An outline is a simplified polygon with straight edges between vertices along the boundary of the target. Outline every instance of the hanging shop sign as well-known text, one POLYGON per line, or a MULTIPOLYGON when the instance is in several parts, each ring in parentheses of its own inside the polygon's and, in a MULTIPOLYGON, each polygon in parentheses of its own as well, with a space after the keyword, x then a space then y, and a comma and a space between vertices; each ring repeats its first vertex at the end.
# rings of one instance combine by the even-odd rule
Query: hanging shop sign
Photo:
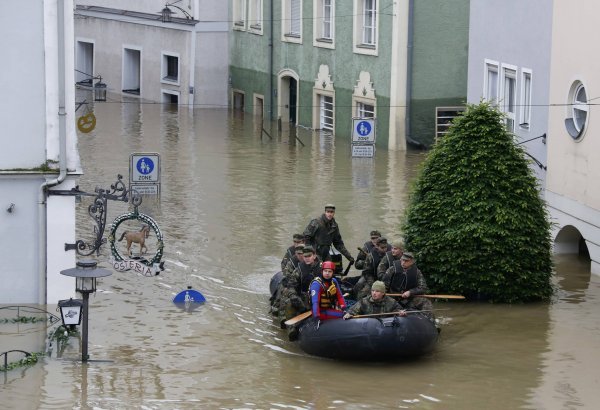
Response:
POLYGON ((118 271, 126 271, 131 270, 146 276, 156 276, 163 268, 162 258, 164 245, 162 234, 157 223, 149 216, 139 212, 136 205, 134 211, 118 216, 112 223, 108 240, 111 248, 113 268, 118 271))

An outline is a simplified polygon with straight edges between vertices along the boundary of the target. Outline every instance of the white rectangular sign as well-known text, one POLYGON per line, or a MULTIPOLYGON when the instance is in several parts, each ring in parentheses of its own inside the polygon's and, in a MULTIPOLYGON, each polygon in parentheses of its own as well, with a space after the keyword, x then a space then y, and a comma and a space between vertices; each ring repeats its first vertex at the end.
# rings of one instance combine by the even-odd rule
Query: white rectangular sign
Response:
POLYGON ((161 186, 158 184, 131 184, 130 186, 130 190, 135 190, 138 194, 143 195, 158 195, 160 190, 159 187, 161 186))
POLYGON ((353 144, 352 147, 352 157, 373 157, 374 155, 375 150, 375 146, 370 144, 368 145, 363 145, 353 144))
POLYGON ((368 144, 374 144, 376 137, 376 131, 375 118, 353 118, 352 123, 353 123, 352 140, 353 144, 359 143, 368 144))

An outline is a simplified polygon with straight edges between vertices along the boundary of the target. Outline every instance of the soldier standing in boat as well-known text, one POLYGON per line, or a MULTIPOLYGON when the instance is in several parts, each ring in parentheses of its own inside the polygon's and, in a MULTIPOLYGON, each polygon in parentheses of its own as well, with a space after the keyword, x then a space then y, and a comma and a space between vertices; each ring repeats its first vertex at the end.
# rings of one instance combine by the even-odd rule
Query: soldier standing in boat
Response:
POLYGON ((354 259, 346 248, 342 239, 339 227, 334 217, 335 213, 335 207, 332 203, 325 206, 325 212, 318 218, 311 220, 303 233, 305 240, 305 244, 312 245, 315 249, 318 255, 321 260, 329 260, 329 251, 332 244, 350 263, 354 263, 354 259))

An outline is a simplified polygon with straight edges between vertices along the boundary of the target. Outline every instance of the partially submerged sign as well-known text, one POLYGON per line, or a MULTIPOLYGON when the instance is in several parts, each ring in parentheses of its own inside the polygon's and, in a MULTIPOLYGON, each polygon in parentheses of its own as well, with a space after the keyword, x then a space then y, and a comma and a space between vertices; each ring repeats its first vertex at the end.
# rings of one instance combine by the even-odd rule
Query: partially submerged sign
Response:
POLYGON ((173 303, 177 306, 187 311, 190 311, 207 301, 205 298, 199 291, 192 289, 191 285, 187 288, 176 295, 173 299, 173 303))

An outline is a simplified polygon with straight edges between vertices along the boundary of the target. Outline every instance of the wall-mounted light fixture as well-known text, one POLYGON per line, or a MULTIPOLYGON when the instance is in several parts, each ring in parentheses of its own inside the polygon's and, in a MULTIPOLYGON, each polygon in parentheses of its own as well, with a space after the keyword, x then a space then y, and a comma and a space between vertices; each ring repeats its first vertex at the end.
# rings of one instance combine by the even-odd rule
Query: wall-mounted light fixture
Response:
POLYGON ((14 203, 11 203, 7 209, 8 214, 9 213, 12 213, 14 211, 15 205, 14 203))
POLYGON ((162 22, 170 22, 172 21, 172 17, 175 13, 168 7, 174 7, 181 11, 184 15, 186 19, 191 20, 193 20, 193 16, 192 16, 186 11, 182 8, 174 4, 181 2, 180 1, 182 0, 179 0, 172 3, 166 3, 164 8, 160 11, 162 22))

